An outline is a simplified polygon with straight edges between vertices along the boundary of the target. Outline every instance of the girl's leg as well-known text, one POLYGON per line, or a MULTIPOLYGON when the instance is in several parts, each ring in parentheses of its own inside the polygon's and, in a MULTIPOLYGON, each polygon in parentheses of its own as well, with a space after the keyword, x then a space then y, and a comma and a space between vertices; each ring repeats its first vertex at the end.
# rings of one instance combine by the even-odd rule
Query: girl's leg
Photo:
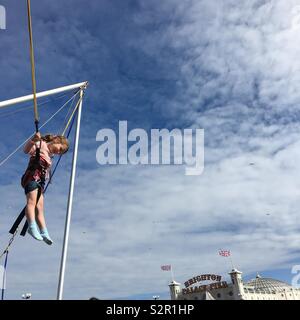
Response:
POLYGON ((37 204, 36 211, 36 220, 40 229, 42 238, 48 245, 52 245, 53 241, 50 237, 47 229, 44 215, 44 197, 42 193, 37 204))
POLYGON ((41 194, 38 202, 36 206, 36 220, 38 225, 41 231, 42 230, 46 229, 46 224, 44 214, 44 198, 43 194, 41 194))
POLYGON ((37 197, 38 190, 36 189, 26 194, 27 202, 26 208, 25 212, 27 220, 29 224, 35 221, 35 209, 36 205, 37 197))
POLYGON ((26 217, 29 225, 28 229, 28 233, 34 238, 37 240, 42 241, 43 239, 38 230, 35 218, 35 211, 37 198, 38 190, 36 189, 26 194, 27 200, 27 204, 25 214, 26 212, 26 217))

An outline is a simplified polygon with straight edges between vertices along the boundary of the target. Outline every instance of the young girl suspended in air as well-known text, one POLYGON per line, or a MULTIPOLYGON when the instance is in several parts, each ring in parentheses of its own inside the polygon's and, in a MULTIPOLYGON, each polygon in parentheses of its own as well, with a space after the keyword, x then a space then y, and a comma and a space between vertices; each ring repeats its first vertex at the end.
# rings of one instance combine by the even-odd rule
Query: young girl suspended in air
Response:
POLYGON ((26 212, 26 216, 28 223, 28 233, 35 239, 40 241, 44 240, 50 246, 53 242, 51 239, 47 230, 44 215, 44 198, 43 194, 45 182, 50 176, 50 170, 52 163, 52 157, 55 155, 61 155, 67 152, 69 148, 68 140, 63 136, 48 135, 43 136, 38 132, 24 145, 24 152, 30 155, 30 158, 28 166, 21 180, 22 187, 24 188, 27 200, 26 212))

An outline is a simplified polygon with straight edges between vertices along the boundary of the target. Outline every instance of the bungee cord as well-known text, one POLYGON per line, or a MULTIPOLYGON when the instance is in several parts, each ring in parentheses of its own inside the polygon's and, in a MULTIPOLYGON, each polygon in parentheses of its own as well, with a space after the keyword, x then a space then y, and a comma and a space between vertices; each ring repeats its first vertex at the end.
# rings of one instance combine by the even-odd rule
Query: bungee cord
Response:
POLYGON ((30 55, 31 65, 32 85, 33 92, 34 110, 34 115, 35 121, 36 133, 39 132, 39 119, 37 102, 36 91, 36 87, 35 68, 34 53, 33 42, 32 29, 31 10, 30 0, 27 0, 27 4, 28 22, 28 29, 30 45, 30 55))

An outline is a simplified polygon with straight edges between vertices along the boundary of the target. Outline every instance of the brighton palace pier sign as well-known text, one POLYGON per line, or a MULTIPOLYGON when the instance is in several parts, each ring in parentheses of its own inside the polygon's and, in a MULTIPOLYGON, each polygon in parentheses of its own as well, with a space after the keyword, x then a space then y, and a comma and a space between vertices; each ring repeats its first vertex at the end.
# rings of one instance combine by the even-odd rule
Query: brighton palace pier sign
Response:
POLYGON ((184 283, 186 288, 182 289, 182 294, 188 294, 200 292, 212 289, 226 288, 228 285, 226 281, 221 281, 222 277, 218 275, 212 274, 204 274, 191 278, 193 279, 190 279, 184 283), (198 283, 204 281, 216 281, 208 284, 190 287, 192 285, 198 283))

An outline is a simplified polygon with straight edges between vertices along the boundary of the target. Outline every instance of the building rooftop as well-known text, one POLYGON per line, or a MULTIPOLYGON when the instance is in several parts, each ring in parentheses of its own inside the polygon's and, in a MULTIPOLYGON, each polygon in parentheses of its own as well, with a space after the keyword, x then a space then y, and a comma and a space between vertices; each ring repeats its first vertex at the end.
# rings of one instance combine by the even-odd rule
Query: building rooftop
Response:
POLYGON ((290 289, 293 287, 290 285, 282 281, 270 278, 264 278, 258 275, 257 274, 256 278, 249 281, 244 284, 245 287, 250 287, 254 289, 255 290, 265 290, 267 289, 272 290, 281 291, 284 289, 290 289))

